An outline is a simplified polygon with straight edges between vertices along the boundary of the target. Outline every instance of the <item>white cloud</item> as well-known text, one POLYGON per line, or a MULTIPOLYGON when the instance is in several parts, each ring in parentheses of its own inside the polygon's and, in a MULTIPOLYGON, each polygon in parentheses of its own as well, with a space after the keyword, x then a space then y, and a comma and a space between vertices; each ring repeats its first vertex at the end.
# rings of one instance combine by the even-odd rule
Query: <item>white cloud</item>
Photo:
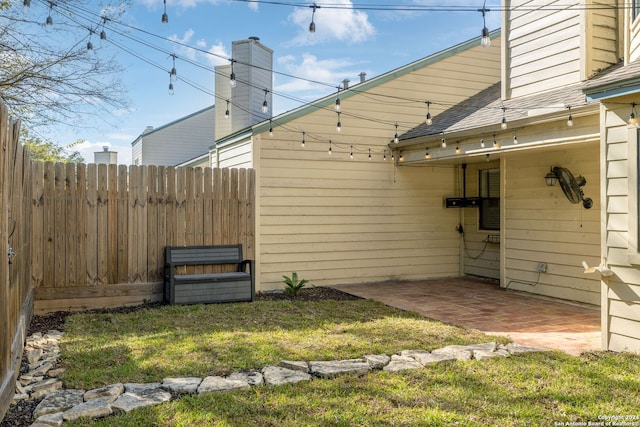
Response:
POLYGON ((315 99, 320 96, 333 92, 335 89, 329 86, 314 83, 310 81, 332 84, 335 83, 336 89, 345 78, 354 82, 361 70, 355 72, 353 68, 355 64, 349 59, 326 59, 322 60, 311 54, 305 53, 299 58, 292 55, 281 56, 277 60, 281 67, 289 74, 304 78, 307 80, 294 79, 276 85, 274 90, 280 92, 293 93, 303 93, 299 97, 309 100, 315 99))
POLYGON ((231 62, 226 58, 231 58, 232 55, 228 52, 222 42, 219 41, 217 44, 213 45, 207 50, 211 55, 207 55, 207 59, 212 66, 227 65, 231 62))
POLYGON ((312 34, 308 31, 312 16, 312 8, 296 8, 289 16, 289 20, 300 27, 300 32, 289 44, 294 45, 305 45, 328 42, 337 40, 352 44, 363 42, 368 40, 375 36, 376 30, 369 20, 368 15, 364 12, 352 9, 353 3, 349 0, 338 0, 331 4, 346 7, 342 9, 330 8, 325 9, 321 7, 317 9, 313 18, 316 28, 316 32, 312 34))
POLYGON ((181 56, 187 58, 191 60, 195 60, 196 56, 196 51, 190 47, 182 46, 184 45, 188 45, 195 34, 195 30, 189 29, 184 32, 182 36, 179 36, 176 34, 169 36, 169 40, 176 42, 178 44, 174 44, 176 53, 179 57, 181 56))

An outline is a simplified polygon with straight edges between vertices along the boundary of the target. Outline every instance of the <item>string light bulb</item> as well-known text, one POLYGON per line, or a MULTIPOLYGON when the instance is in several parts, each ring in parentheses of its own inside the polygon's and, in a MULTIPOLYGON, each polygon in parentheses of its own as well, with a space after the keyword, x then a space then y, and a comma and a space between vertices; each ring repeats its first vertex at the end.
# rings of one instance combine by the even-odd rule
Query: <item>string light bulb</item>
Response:
POLYGON ((336 126, 336 130, 337 132, 341 132, 341 121, 340 117, 341 113, 339 111, 338 114, 338 120, 336 126))
POLYGON ((632 103, 631 106, 632 106, 632 110, 628 120, 628 124, 631 125, 638 126, 639 122, 639 119, 637 115, 636 110, 635 108, 637 104, 636 103, 632 103))
POLYGON ((333 141, 329 140, 329 145, 328 154, 331 155, 332 153, 332 142, 333 141))
POLYGON ((317 6, 314 2, 313 5, 312 5, 308 7, 312 8, 312 14, 311 21, 309 27, 309 32, 311 33, 315 33, 316 29, 316 24, 315 26, 314 18, 316 10, 320 8, 320 6, 317 6))
POLYGON ((168 89, 169 95, 174 95, 174 86, 172 82, 170 82, 169 85, 168 89))
POLYGON ((498 149, 499 145, 496 139, 495 134, 493 136, 493 147, 498 149))
POLYGON ((267 114, 269 109, 267 100, 268 90, 269 89, 264 89, 265 95, 265 97, 262 106, 262 112, 266 114, 266 112, 267 114))
POLYGON ((371 160, 372 158, 371 154, 371 150, 369 147, 368 152, 368 160, 371 160))
POLYGON ((431 158, 431 155, 430 155, 428 147, 427 146, 425 153, 425 159, 427 160, 431 158))
POLYGON ((383 160, 387 161, 385 160, 387 160, 386 151, 387 150, 383 150, 383 160))
POLYGON ((350 149, 350 159, 353 159, 353 147, 351 144, 350 149))
POLYGON ((458 154, 462 153, 461 152, 458 141, 456 144, 456 146, 455 153, 458 154))
POLYGON ((444 136, 444 131, 443 134, 441 141, 441 146, 442 148, 446 148, 447 146, 446 140, 444 136))
POLYGON ((304 148, 305 146, 305 132, 302 132, 302 134, 301 147, 304 148))
POLYGON ((573 118, 571 112, 571 106, 568 106, 569 114, 567 120, 567 126, 572 127, 573 125, 573 118))
POLYGON ((229 83, 231 88, 235 88, 237 84, 236 77, 234 70, 233 63, 234 65, 234 61, 235 60, 231 59, 231 70, 229 83))
POLYGON ((489 31, 486 25, 486 19, 485 14, 491 10, 485 7, 486 5, 486 1, 482 9, 478 9, 478 11, 482 13, 483 24, 483 28, 481 34, 481 43, 480 43, 483 48, 487 48, 491 46, 491 42, 490 35, 489 31))
POLYGON ((230 105, 230 101, 228 100, 226 100, 226 108, 224 116, 225 121, 226 120, 228 120, 230 116, 229 105, 230 105))
POLYGON ((273 137, 273 132, 272 121, 270 118, 269 123, 269 136, 272 137, 273 137))
POLYGON ((47 18, 46 19, 45 23, 47 26, 51 26, 53 24, 53 20, 52 19, 51 14, 53 7, 53 1, 49 1, 49 14, 47 18))
POLYGON ((507 129, 508 125, 506 117, 506 107, 502 107, 503 114, 502 116, 501 125, 501 129, 507 129))
POLYGON ((170 71, 170 78, 175 82, 177 78, 177 71, 175 67, 175 62, 176 56, 175 54, 171 54, 172 59, 173 63, 172 68, 170 71))
POLYGON ((87 43, 87 51, 91 51, 93 50, 93 46, 91 41, 89 40, 87 43))
POLYGON ((402 151, 400 151, 399 157, 399 161, 402 162, 404 162, 404 156, 402 151))
POLYGON ((337 96, 335 102, 334 109, 337 113, 341 112, 341 101, 339 97, 340 96, 337 96))
POLYGON ((430 111, 430 106, 431 102, 429 101, 424 102, 427 104, 427 110, 425 122, 427 126, 431 126, 432 124, 432 117, 430 111))
POLYGON ((480 147, 483 148, 485 148, 485 142, 483 137, 481 137, 480 143, 480 147))
POLYGON ((163 0, 164 6, 164 11, 161 18, 161 22, 164 24, 167 24, 168 22, 168 16, 166 12, 166 0, 163 0))
POLYGON ((394 143, 398 144, 397 143, 399 142, 398 129, 398 125, 396 122, 395 127, 396 131, 395 132, 394 139, 394 143))
POLYGON ((516 135, 516 130, 514 130, 513 140, 513 144, 516 145, 518 144, 517 133, 516 135))
POLYGON ((107 38, 106 32, 104 31, 104 27, 106 23, 108 18, 102 16, 102 26, 101 31, 99 36, 100 38, 100 40, 106 40, 107 38))

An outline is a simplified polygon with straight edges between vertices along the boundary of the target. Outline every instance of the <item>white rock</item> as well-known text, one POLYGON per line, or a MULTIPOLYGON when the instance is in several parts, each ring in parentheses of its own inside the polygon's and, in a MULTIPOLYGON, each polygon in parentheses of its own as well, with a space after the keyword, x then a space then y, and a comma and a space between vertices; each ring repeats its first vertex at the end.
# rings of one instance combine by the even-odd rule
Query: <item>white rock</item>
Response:
POLYGON ((56 391, 48 395, 39 403, 34 411, 33 417, 38 418, 46 414, 61 413, 83 402, 84 391, 75 389, 65 389, 56 391))
POLYGON ((243 381, 247 382, 251 386, 261 385, 264 383, 264 379, 263 375, 259 372, 253 371, 248 372, 234 372, 227 376, 228 379, 233 380, 243 381))
POLYGON ((391 359, 389 355, 383 354, 378 355, 367 355, 363 356, 363 360, 365 360, 369 364, 371 369, 381 369, 389 363, 391 359))
POLYGON ((167 378, 163 379, 162 383, 162 387, 167 390, 179 393, 194 393, 197 391, 198 387, 202 381, 202 378, 192 377, 188 377, 186 378, 167 378))
POLYGON ((87 391, 84 395, 84 400, 87 401, 98 398, 112 396, 118 396, 124 392, 124 385, 121 383, 115 383, 117 384, 106 385, 108 386, 87 391))
POLYGON ((309 374, 323 378, 332 378, 344 374, 352 374, 360 376, 367 374, 370 369, 369 363, 361 359, 353 359, 349 360, 323 361, 313 361, 309 363, 309 374))
POLYGON ((268 366, 262 369, 262 373, 266 385, 279 385, 287 383, 294 383, 311 379, 310 375, 304 372, 273 366, 268 366))
POLYGON ((111 415, 113 411, 111 407, 111 403, 116 400, 116 396, 107 396, 105 397, 95 398, 77 405, 63 413, 63 420, 75 420, 81 418, 97 418, 111 415))
POLYGON ((154 389, 148 389, 147 391, 143 391, 138 394, 130 392, 126 392, 118 397, 111 405, 112 408, 127 412, 140 407, 155 405, 171 400, 171 395, 169 392, 156 388, 154 389))
POLYGON ((55 412, 57 413, 48 414, 41 416, 36 419, 36 422, 44 424, 48 426, 57 427, 61 426, 64 420, 63 416, 63 412, 55 412))
POLYGON ((383 369, 383 371, 394 372, 411 369, 416 369, 424 367, 413 358, 408 356, 392 355, 389 363, 383 369))
POLYGON ((309 366, 307 362, 303 361, 292 361, 282 360, 280 363, 280 367, 287 368, 285 369, 295 370, 307 373, 309 372, 309 366))
POLYGON ((227 391, 242 388, 246 388, 250 386, 246 380, 234 379, 230 379, 226 377, 216 376, 209 376, 203 379, 197 390, 199 394, 207 392, 227 391))
POLYGON ((43 396, 45 396, 53 392, 62 388, 62 382, 56 379, 52 378, 53 379, 47 379, 33 385, 31 389, 31 396, 33 399, 37 399, 43 396))

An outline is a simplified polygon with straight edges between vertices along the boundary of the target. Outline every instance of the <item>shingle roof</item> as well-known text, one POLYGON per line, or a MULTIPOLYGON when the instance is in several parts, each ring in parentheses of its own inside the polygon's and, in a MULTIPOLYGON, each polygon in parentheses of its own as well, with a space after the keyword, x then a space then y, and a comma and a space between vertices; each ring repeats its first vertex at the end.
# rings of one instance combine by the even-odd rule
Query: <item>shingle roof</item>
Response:
POLYGON ((443 133, 457 132, 496 125, 500 125, 503 115, 503 111, 508 122, 530 118, 564 110, 567 106, 578 107, 586 104, 582 83, 578 83, 550 91, 503 101, 501 99, 501 83, 499 82, 460 103, 444 111, 433 118, 433 124, 429 126, 424 123, 408 131, 400 137, 401 141, 422 137, 437 135, 443 133))
POLYGON ((607 92, 628 87, 637 85, 640 81, 640 61, 636 61, 625 66, 622 61, 606 69, 589 80, 584 84, 583 88, 586 94, 593 94, 601 92, 607 92))

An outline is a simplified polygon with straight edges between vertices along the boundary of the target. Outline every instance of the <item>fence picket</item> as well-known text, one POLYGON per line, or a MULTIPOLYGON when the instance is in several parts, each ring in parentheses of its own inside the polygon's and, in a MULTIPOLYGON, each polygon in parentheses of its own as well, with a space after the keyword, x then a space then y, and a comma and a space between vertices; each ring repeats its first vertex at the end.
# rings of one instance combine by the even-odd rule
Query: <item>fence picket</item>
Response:
POLYGON ((65 286, 76 286, 77 272, 77 236, 78 232, 77 223, 77 186, 75 164, 69 163, 65 165, 65 208, 66 224, 65 233, 66 267, 67 269, 65 286))
POLYGON ((108 166, 108 190, 107 209, 108 233, 107 278, 107 283, 117 283, 118 271, 118 240, 117 242, 118 231, 118 165, 112 164, 108 166))

